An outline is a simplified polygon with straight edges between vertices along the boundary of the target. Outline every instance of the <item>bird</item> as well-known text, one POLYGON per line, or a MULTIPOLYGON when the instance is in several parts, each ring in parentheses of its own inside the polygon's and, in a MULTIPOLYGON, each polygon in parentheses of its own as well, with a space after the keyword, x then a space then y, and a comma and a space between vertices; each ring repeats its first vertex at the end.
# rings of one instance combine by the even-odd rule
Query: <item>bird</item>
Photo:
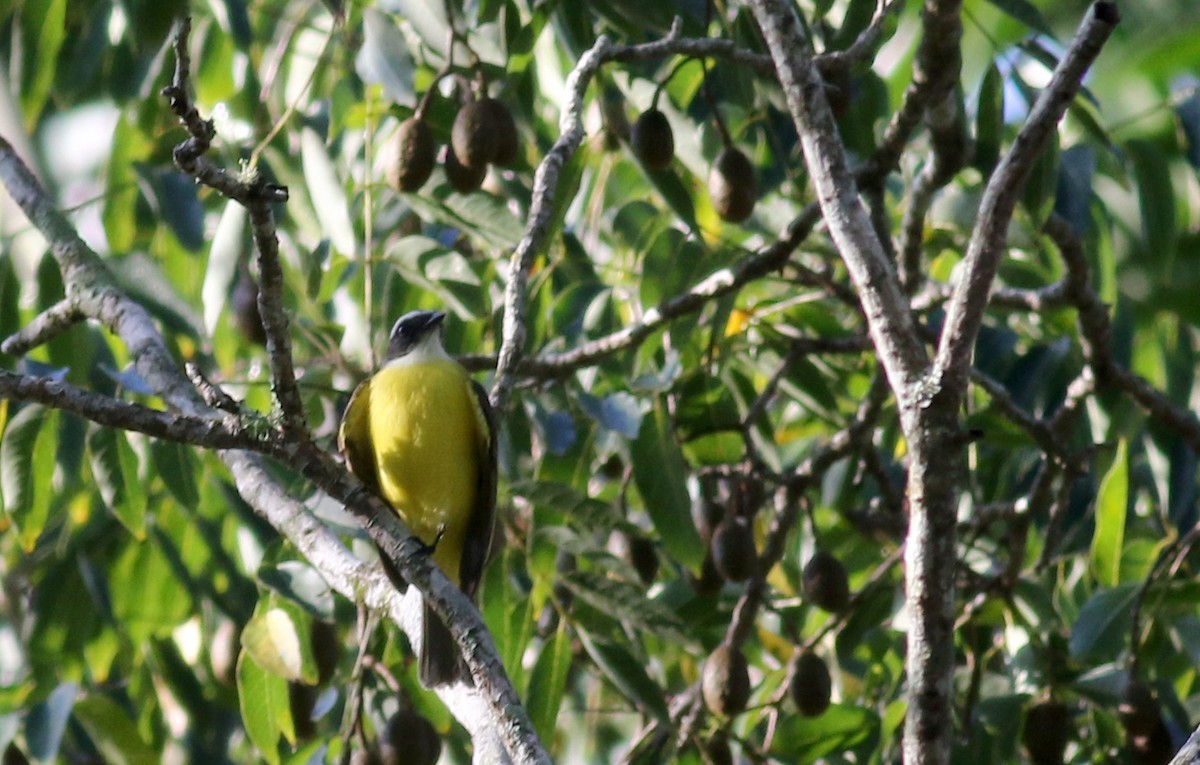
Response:
MULTIPOLYGON (((489 551, 495 516, 497 468, 494 418, 486 391, 445 351, 443 340, 445 312, 415 309, 398 318, 391 329, 386 354, 378 370, 356 386, 346 407, 338 432, 338 445, 351 472, 397 513, 411 532, 430 550, 435 563, 470 599, 475 600, 489 551)), ((426 603, 422 627, 423 637, 418 663, 420 681, 428 689, 468 679, 457 645, 436 613, 426 603)), ((401 576, 385 563, 390 578, 402 592, 407 586, 401 576)))

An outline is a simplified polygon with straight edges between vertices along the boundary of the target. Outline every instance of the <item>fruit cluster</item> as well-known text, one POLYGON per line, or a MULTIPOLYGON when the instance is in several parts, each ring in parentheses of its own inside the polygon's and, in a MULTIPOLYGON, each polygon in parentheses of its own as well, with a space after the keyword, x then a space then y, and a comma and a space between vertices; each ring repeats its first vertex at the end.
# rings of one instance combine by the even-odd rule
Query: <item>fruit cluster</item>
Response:
MULTIPOLYGON (((451 140, 443 152, 442 163, 448 182, 455 191, 465 194, 480 189, 490 164, 508 168, 517 161, 520 146, 516 127, 511 111, 499 100, 485 96, 465 103, 457 114, 451 130, 451 140)), ((432 131, 425 120, 422 110, 419 106, 415 114, 401 124, 394 138, 394 157, 388 169, 387 180, 390 186, 398 192, 415 192, 427 182, 437 162, 437 144, 432 131)))

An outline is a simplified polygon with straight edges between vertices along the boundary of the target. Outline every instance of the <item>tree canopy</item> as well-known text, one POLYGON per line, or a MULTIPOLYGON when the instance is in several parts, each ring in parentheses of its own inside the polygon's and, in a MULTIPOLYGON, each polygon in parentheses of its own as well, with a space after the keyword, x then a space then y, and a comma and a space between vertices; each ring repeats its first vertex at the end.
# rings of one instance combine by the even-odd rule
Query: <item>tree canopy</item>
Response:
POLYGON ((1196 353, 1200 315, 1200 21, 1189 1, 1128 4, 1005 0, 546 1, 16 0, 0 12, 0 397, 0 744, 6 762, 437 762, 818 763, 1168 763, 1193 731, 1200 702, 1196 353), (416 308, 446 310, 446 346, 489 390, 499 426, 499 526, 475 610, 336 456, 336 430, 351 390, 378 365, 393 320, 416 308), (447 621, 475 679, 434 693, 420 687, 409 641, 421 593, 447 621), (377 561, 381 554, 414 585, 400 597, 377 561))

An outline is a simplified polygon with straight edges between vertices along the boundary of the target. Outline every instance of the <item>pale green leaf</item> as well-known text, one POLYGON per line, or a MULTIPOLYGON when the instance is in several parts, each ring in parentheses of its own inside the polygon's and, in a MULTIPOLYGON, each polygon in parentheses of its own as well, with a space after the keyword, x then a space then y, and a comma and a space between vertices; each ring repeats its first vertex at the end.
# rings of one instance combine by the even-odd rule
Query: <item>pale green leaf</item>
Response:
POLYGON ((1123 548, 1129 489, 1127 445, 1123 439, 1119 444, 1111 466, 1101 481, 1097 496, 1095 512, 1095 527, 1091 550, 1091 560, 1093 573, 1102 585, 1112 587, 1119 583, 1121 556, 1123 548))

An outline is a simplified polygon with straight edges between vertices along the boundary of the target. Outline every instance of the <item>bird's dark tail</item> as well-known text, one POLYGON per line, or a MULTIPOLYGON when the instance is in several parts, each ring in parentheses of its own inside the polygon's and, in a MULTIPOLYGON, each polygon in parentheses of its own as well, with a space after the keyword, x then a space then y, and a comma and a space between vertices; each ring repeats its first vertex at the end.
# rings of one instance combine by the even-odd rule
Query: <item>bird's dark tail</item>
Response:
POLYGON ((421 683, 427 688, 450 684, 467 677, 458 646, 438 615, 427 604, 424 609, 423 642, 420 659, 419 674, 421 683))

